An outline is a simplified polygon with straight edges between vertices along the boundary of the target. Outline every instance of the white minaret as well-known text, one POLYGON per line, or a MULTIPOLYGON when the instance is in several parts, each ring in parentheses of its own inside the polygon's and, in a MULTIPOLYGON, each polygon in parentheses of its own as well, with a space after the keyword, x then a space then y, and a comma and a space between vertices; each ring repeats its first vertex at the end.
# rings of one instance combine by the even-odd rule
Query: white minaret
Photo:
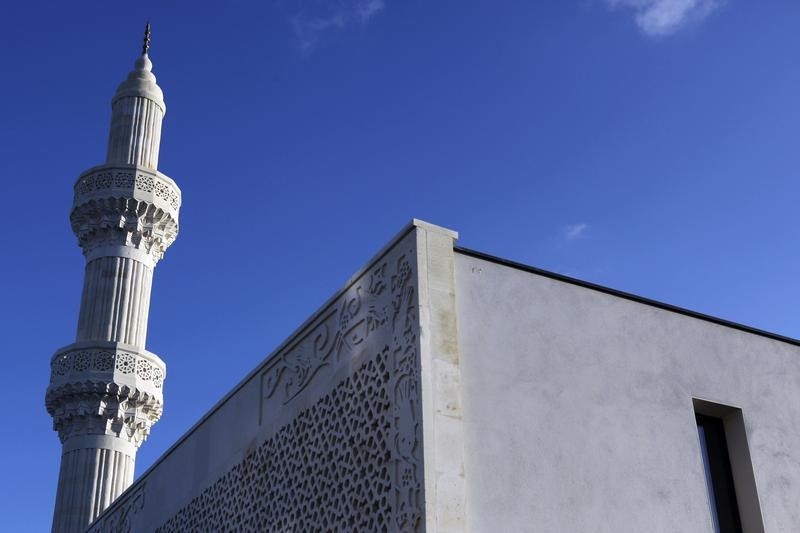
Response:
POLYGON ((53 532, 81 532, 132 483, 136 452, 162 414, 165 363, 145 348, 153 269, 177 235, 181 193, 173 180, 157 171, 161 126, 165 108, 162 91, 156 83, 149 57, 150 27, 148 23, 142 52, 128 78, 120 85, 112 101, 112 116, 106 163, 82 173, 75 184, 70 222, 87 261, 75 342, 55 353, 51 362, 51 378, 45 402, 63 446, 53 524, 53 532))

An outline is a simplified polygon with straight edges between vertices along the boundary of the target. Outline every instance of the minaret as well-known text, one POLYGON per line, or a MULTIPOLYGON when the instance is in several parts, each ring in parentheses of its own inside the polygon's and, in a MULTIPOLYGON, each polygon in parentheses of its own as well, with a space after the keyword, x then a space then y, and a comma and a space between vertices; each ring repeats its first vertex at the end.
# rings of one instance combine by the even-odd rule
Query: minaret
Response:
POLYGON ((181 191, 169 177, 157 171, 161 126, 165 108, 162 91, 156 83, 149 57, 150 27, 148 23, 141 57, 136 60, 134 69, 116 91, 112 101, 112 115, 106 163, 82 173, 75 183, 70 222, 87 261, 75 343, 57 351, 51 362, 51 376, 45 403, 63 446, 53 524, 53 532, 81 532, 132 483, 136 452, 162 414, 165 364, 158 356, 145 350, 150 297, 154 267, 177 236, 181 191))

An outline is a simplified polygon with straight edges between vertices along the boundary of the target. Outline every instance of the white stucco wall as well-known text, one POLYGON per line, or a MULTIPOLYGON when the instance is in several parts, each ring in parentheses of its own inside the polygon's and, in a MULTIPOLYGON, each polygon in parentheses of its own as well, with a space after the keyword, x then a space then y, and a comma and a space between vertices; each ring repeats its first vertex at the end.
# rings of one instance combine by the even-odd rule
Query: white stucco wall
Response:
POLYGON ((464 431, 467 527, 472 532, 527 531, 562 533, 585 532, 711 533, 712 527, 692 401, 696 397, 742 408, 765 531, 771 533, 800 532, 800 347, 459 253, 455 263, 464 431))

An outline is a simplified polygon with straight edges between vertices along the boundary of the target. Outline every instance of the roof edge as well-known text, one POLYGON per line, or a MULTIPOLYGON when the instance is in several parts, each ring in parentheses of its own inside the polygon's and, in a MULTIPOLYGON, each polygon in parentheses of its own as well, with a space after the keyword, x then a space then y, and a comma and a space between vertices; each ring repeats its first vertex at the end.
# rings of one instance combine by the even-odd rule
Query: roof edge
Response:
POLYGON ((717 317, 637 295, 542 269, 459 246, 454 246, 454 251, 458 253, 545 277, 607 294, 628 300, 702 320, 723 326, 775 340, 796 346, 800 346, 800 340, 749 326, 717 317))

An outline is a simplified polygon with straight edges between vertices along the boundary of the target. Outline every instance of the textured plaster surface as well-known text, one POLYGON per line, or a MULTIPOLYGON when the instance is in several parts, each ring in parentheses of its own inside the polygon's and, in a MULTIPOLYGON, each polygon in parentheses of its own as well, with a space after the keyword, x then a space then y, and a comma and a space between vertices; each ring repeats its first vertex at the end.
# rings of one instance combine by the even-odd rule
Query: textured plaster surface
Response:
POLYGON ((479 531, 711 533, 712 529, 692 401, 696 397, 742 408, 766 533, 800 531, 800 369, 800 347, 460 254, 455 254, 460 365, 464 409, 467 530, 479 531))

